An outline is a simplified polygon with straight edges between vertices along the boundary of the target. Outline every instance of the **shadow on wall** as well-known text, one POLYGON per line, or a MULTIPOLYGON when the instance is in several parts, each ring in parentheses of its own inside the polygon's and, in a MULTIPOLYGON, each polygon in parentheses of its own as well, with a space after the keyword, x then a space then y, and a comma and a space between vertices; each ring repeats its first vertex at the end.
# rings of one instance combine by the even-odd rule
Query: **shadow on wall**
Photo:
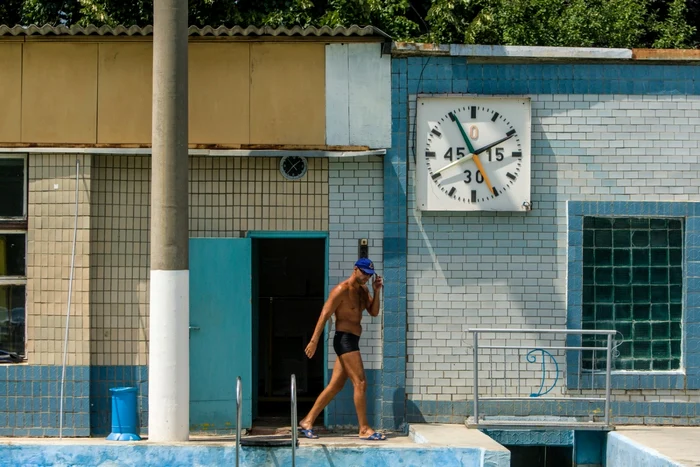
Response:
POLYGON ((427 423, 419 408, 414 401, 408 400, 405 388, 397 388, 394 393, 393 407, 394 413, 394 419, 398 425, 405 415, 404 423, 427 423), (402 412, 404 404, 405 404, 405 412, 402 412))

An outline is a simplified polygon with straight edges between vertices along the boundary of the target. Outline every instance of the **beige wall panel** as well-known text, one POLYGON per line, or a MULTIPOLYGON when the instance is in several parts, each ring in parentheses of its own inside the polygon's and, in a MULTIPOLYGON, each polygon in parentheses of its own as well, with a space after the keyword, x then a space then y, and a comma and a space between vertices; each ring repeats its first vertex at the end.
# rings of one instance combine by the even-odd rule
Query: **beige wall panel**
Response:
POLYGON ((23 72, 22 121, 22 142, 30 143, 96 143, 97 63, 98 44, 94 43, 55 43, 38 42, 24 44, 23 72))
POLYGON ((321 145, 325 143, 325 45, 321 43, 296 43, 290 44, 259 43, 251 45, 251 132, 251 144, 317 144, 321 145))
POLYGON ((0 46, 0 102, 2 102, 3 109, 0 113, 0 142, 19 142, 21 137, 21 83, 22 43, 2 43, 0 46))
POLYGON ((112 42, 99 44, 99 70, 97 142, 123 144, 133 143, 150 144, 151 140, 152 86, 152 44, 140 42, 132 43, 112 42))
POLYGON ((250 63, 250 45, 237 43, 194 43, 189 45, 189 144, 245 144, 249 143, 250 63))

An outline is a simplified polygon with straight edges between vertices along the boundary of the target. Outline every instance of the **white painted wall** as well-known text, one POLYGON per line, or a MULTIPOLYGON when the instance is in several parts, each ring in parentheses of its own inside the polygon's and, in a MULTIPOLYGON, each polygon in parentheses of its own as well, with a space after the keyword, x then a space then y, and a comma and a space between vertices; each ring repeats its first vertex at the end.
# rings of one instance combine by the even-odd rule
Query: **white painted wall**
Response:
POLYGON ((391 144, 391 56, 381 54, 381 44, 372 43, 371 44, 330 44, 326 46, 326 145, 351 145, 368 146, 372 148, 388 148, 391 144))
MULTIPOLYGON (((408 243, 408 332, 407 395, 413 400, 466 401, 473 393, 472 335, 466 331, 472 327, 561 328, 566 326, 568 239, 567 201, 700 201, 700 172, 699 155, 700 96, 580 95, 539 95, 532 95, 532 197, 534 210, 527 213, 422 213, 415 209, 415 169, 410 176, 408 243)), ((481 368, 480 383, 485 395, 500 395, 507 391, 526 392, 526 387, 537 389, 540 383, 538 363, 527 366, 512 358, 489 375, 481 368), (507 379, 522 380, 519 385, 507 379)), ((700 391, 661 390, 614 390, 616 401, 699 401, 700 391)), ((507 341, 509 345, 526 342, 545 346, 548 341, 541 335, 536 342, 531 335, 507 341)), ((505 345, 504 334, 491 341, 487 334, 481 344, 505 345)), ((414 124, 415 96, 410 96, 410 122, 414 124)), ((562 346, 562 335, 549 342, 562 346)), ((550 395, 562 390, 561 384, 550 395)), ((408 158, 413 163, 412 147, 408 158)), ((562 371, 564 360, 559 358, 562 371)))

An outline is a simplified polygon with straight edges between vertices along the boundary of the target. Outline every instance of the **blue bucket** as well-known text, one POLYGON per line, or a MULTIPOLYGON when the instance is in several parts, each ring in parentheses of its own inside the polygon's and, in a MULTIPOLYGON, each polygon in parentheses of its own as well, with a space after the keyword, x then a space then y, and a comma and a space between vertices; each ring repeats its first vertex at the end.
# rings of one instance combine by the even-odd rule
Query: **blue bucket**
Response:
POLYGON ((139 428, 137 412, 137 389, 134 387, 123 387, 119 388, 110 388, 112 403, 112 432, 107 438, 108 440, 121 441, 128 441, 141 440, 139 434, 139 428))

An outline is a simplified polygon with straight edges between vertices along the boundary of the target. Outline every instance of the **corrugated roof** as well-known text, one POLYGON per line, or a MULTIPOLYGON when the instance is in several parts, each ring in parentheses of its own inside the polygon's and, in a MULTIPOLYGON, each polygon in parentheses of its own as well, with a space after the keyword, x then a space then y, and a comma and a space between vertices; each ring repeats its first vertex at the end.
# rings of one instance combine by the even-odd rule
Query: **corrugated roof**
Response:
MULTIPOLYGON (((362 26, 353 25, 348 27, 305 27, 295 26, 290 28, 284 27, 275 28, 267 26, 260 27, 250 26, 244 28, 239 26, 229 28, 222 26, 216 28, 209 26, 201 28, 194 26, 188 28, 189 35, 210 36, 342 36, 380 36, 391 40, 389 35, 372 26, 362 26)), ((45 25, 40 27, 36 25, 24 26, 19 25, 11 27, 6 25, 0 25, 0 36, 7 35, 19 36, 24 35, 30 36, 35 35, 47 36, 52 35, 72 35, 77 36, 81 35, 120 36, 145 36, 153 34, 153 26, 118 26, 114 27, 89 25, 84 27, 75 25, 69 27, 61 25, 57 26, 45 25)))

